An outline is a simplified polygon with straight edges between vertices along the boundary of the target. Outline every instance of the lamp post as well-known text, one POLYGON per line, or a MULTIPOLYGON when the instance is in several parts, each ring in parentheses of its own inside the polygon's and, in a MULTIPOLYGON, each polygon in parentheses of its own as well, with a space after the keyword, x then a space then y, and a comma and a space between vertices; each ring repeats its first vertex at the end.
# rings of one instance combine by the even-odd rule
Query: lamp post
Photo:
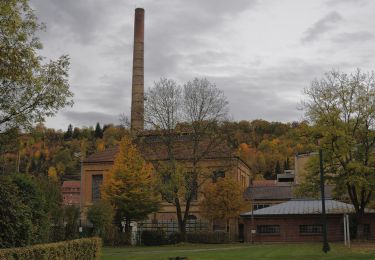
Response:
POLYGON ((324 178, 323 159, 323 154, 321 146, 319 149, 319 154, 320 174, 320 182, 321 194, 322 210, 322 214, 321 219, 322 217, 323 237, 323 252, 327 253, 330 249, 330 247, 328 243, 327 234, 326 216, 325 207, 325 201, 324 182, 324 178))

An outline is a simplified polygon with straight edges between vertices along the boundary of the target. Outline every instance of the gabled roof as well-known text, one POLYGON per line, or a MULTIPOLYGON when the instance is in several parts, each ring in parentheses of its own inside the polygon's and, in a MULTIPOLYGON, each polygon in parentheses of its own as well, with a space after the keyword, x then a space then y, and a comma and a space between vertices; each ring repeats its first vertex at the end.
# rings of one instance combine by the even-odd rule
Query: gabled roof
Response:
MULTIPOLYGON (((288 215, 310 215, 321 214, 321 210, 322 208, 321 204, 321 200, 314 200, 296 199, 290 201, 260 209, 254 211, 241 214, 242 217, 251 217, 252 215, 257 216, 265 216, 288 215)), ((326 210, 326 214, 333 214, 356 213, 353 205, 330 199, 325 199, 326 210)), ((375 210, 371 209, 366 209, 364 213, 375 213, 375 210)))
MULTIPOLYGON (((168 152, 167 147, 162 140, 162 136, 153 135, 144 135, 138 138, 136 142, 138 149, 146 161, 151 161, 164 160, 168 159, 168 152)), ((192 159, 193 152, 193 144, 190 136, 186 134, 176 135, 173 147, 176 160, 187 160, 192 159)), ((225 158, 235 157, 235 150, 229 147, 224 141, 213 145, 208 150, 209 152, 204 155, 204 159, 225 158)), ((116 155, 118 152, 118 146, 106 149, 102 152, 95 153, 87 157, 83 162, 88 163, 110 162, 114 162, 116 155)), ((205 151, 210 144, 206 142, 202 141, 197 149, 200 151, 205 151)))

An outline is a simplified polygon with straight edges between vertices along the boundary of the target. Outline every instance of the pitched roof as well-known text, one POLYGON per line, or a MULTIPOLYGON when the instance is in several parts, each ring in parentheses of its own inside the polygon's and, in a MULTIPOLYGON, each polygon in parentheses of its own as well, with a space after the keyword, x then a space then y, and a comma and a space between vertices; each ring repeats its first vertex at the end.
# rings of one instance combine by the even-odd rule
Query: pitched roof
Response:
MULTIPOLYGON (((295 199, 279 204, 260 209, 254 211, 241 214, 242 217, 248 217, 252 215, 257 216, 287 215, 308 215, 321 214, 321 210, 322 208, 321 204, 321 200, 313 200, 299 199, 295 199)), ((354 213, 355 210, 353 205, 330 199, 325 199, 326 211, 327 214, 335 214, 354 213)), ((375 210, 371 209, 366 209, 365 212, 368 213, 375 213, 375 210)))
POLYGON ((294 198, 293 190, 293 186, 292 185, 288 185, 289 186, 252 186, 247 188, 245 192, 245 196, 247 199, 262 200, 287 200, 293 198, 294 198))
MULTIPOLYGON (((145 135, 138 138, 136 142, 138 148, 145 160, 149 161, 160 160, 164 160, 168 159, 168 152, 167 147, 162 140, 162 136, 152 135, 145 135)), ((176 137, 173 143, 173 147, 176 160, 187 160, 192 159, 193 151, 193 144, 189 135, 183 134, 176 137)), ((208 149, 208 153, 204 155, 204 159, 221 158, 227 158, 235 156, 235 150, 230 148, 225 142, 221 142, 221 143, 213 145, 213 148, 208 149)), ((118 152, 118 146, 106 149, 102 152, 95 153, 87 157, 84 162, 88 163, 107 162, 113 162, 118 152)), ((210 144, 207 142, 201 142, 197 150, 204 151, 210 144)))

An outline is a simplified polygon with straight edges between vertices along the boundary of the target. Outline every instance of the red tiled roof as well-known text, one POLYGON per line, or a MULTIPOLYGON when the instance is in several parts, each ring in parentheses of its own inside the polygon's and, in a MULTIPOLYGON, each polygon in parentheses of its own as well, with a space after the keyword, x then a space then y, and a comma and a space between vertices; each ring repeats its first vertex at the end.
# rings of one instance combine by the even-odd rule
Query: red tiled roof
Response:
POLYGON ((80 188, 80 181, 64 181, 62 187, 65 188, 80 188))

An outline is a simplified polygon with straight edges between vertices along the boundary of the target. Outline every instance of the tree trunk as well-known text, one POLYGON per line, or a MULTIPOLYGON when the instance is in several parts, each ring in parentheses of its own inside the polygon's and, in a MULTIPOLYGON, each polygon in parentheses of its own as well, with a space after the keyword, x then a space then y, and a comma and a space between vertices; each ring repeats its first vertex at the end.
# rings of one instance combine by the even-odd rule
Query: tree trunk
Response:
POLYGON ((126 217, 125 226, 125 233, 128 245, 129 244, 131 243, 131 235, 132 229, 130 224, 131 220, 127 218, 126 217))

